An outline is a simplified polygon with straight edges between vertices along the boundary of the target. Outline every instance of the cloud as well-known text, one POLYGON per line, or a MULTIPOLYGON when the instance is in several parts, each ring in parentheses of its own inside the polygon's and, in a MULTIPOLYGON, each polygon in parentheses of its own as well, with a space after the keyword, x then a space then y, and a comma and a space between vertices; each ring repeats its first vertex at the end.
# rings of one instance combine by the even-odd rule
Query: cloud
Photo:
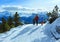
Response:
POLYGON ((5 11, 14 12, 18 11, 16 12, 24 12, 28 13, 40 11, 42 9, 37 9, 25 7, 17 5, 5 5, 7 6, 3 5, 2 5, 0 10, 5 11))
POLYGON ((49 10, 49 9, 53 9, 53 8, 55 5, 59 5, 60 6, 60 0, 45 0, 45 1, 44 0, 13 0, 13 1, 12 0, 5 0, 3 1, 1 0, 3 3, 0 3, 4 9, 4 10, 13 10, 14 11, 14 10, 17 10, 17 11, 22 10, 22 11, 33 11, 31 9, 34 8, 33 10, 35 10, 36 11, 38 8, 41 9, 42 8, 43 10, 49 10), (29 9, 28 7, 30 7, 29 9), (3 4, 3 3, 5 3, 3 4), (7 9, 7 8, 9 8, 7 9), (21 6, 20 6, 21 5, 21 6), (17 7, 18 7, 18 8, 17 7), (11 8, 11 9, 10 9, 11 8), (13 9, 12 8, 13 8, 13 9), (16 8, 16 9, 15 9, 16 8), (20 8, 20 9, 19 9, 20 8), (37 8, 37 9, 36 8, 37 8))

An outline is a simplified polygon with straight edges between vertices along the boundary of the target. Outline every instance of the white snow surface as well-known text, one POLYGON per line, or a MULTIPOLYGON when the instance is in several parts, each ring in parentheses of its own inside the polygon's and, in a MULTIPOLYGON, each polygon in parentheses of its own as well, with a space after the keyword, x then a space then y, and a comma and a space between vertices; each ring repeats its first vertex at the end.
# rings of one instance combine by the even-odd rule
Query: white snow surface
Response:
MULTIPOLYGON (((57 24, 58 27, 60 24, 60 18, 56 19, 52 24, 49 24, 49 22, 46 22, 46 23, 42 25, 40 24, 36 25, 30 24, 25 25, 16 27, 11 29, 11 30, 4 33, 1 33, 0 36, 0 42, 60 42, 60 40, 57 40, 52 36, 51 31, 54 32, 55 32, 55 28, 57 24)), ((58 34, 57 37, 59 36, 60 37, 58 34)))

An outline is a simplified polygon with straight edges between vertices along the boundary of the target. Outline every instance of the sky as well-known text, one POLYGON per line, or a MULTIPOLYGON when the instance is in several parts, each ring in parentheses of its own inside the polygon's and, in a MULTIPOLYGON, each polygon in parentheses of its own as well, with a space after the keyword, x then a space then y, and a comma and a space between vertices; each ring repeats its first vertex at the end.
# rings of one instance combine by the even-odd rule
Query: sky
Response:
POLYGON ((14 9, 19 11, 19 10, 22 10, 22 9, 18 9, 18 8, 22 8, 26 10, 28 9, 29 11, 33 11, 33 10, 29 10, 29 9, 35 9, 35 10, 44 10, 47 11, 47 10, 50 10, 53 9, 55 5, 58 5, 60 7, 60 0, 0 0, 0 6, 1 7, 0 10, 14 10, 14 9), (11 9, 9 9, 10 7, 11 9), (17 8, 17 7, 19 7, 17 8), (28 8, 30 8, 28 9, 28 8), (15 8, 16 8, 16 9, 15 8), (26 8, 26 9, 25 8, 26 8))

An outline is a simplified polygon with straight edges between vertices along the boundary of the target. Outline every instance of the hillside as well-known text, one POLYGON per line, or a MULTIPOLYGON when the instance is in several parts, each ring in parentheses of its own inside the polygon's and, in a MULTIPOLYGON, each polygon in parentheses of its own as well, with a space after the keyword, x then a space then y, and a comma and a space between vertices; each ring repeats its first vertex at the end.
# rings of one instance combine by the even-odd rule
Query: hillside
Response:
MULTIPOLYGON (((52 31, 52 33, 56 30, 54 29, 56 26, 57 24, 59 27, 60 22, 60 18, 59 18, 57 19, 51 24, 49 24, 49 22, 46 23, 42 25, 40 23, 38 26, 30 24, 25 25, 16 27, 17 28, 14 28, 9 31, 8 31, 5 33, 0 34, 0 42, 60 42, 59 38, 57 41, 55 38, 51 33, 52 31)), ((56 32, 56 34, 53 34, 58 36, 57 37, 60 35, 57 35, 59 33, 56 32)))

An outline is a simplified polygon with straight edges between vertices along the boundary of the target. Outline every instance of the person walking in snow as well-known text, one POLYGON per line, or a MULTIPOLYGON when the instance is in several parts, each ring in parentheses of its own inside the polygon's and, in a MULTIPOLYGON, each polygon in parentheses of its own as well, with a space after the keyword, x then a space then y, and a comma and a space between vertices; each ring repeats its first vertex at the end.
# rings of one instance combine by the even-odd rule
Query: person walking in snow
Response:
POLYGON ((37 14, 33 20, 33 24, 37 23, 35 24, 38 25, 38 20, 39 18, 37 14))
POLYGON ((44 23, 44 18, 42 16, 41 21, 42 19, 41 25, 45 24, 44 23))
POLYGON ((35 25, 35 19, 33 19, 33 25, 35 25))

